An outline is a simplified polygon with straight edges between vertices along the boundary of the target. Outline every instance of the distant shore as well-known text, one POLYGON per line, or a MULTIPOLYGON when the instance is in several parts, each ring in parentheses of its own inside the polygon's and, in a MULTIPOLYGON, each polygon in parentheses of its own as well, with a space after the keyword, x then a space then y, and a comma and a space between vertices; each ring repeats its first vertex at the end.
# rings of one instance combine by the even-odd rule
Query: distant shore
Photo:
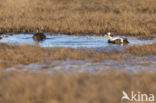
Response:
POLYGON ((130 1, 126 0, 122 1, 120 0, 116 0, 112 2, 112 0, 101 0, 95 1, 85 0, 59 0, 61 1, 53 0, 35 0, 31 1, 27 0, 13 0, 15 1, 10 0, 4 1, 5 0, 0 0, 0 15, 0 29, 0 33, 8 33, 13 32, 17 33, 22 32, 26 33, 33 32, 37 29, 41 32, 48 32, 68 34, 91 34, 98 35, 109 32, 109 31, 118 34, 128 35, 133 36, 154 37, 156 34, 156 17, 155 19, 156 11, 156 6, 155 8, 156 0, 151 0, 148 1, 144 0, 139 1, 137 0, 132 0, 130 1))

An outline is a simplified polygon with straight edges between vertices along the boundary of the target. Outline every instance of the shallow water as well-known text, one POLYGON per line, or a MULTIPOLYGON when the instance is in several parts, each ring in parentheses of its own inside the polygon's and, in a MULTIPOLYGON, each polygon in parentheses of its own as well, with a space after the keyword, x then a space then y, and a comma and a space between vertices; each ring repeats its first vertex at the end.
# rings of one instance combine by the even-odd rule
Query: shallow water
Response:
MULTIPOLYGON (((156 71, 156 56, 153 56, 155 57, 148 59, 150 58, 142 57, 135 57, 134 60, 130 61, 120 61, 110 60, 106 60, 99 62, 94 62, 87 60, 74 60, 56 61, 51 61, 50 63, 46 64, 34 63, 27 65, 17 65, 13 67, 7 68, 5 69, 10 70, 19 70, 31 72, 35 72, 37 71, 42 72, 46 72, 50 73, 55 71, 64 72, 96 72, 100 72, 101 70, 110 69, 121 69, 127 71, 125 72, 135 73, 139 70, 143 70, 152 71, 150 72, 156 71)), ((133 57, 132 58, 133 60, 133 57)))
MULTIPOLYGON (((154 42, 156 42, 156 40, 142 40, 132 37, 127 37, 130 43, 131 44, 125 45, 127 46, 117 45, 111 45, 107 43, 108 39, 109 38, 105 38, 102 36, 81 36, 69 35, 47 35, 47 39, 38 43, 41 47, 51 48, 56 47, 66 47, 77 48, 84 47, 88 48, 103 49, 109 50, 116 49, 121 49, 128 46, 129 45, 135 45, 150 44, 154 42)), ((30 34, 15 34, 11 36, 3 36, 3 39, 0 40, 1 43, 14 44, 19 44, 17 45, 26 44, 36 44, 36 42, 32 39, 32 35, 30 34)))

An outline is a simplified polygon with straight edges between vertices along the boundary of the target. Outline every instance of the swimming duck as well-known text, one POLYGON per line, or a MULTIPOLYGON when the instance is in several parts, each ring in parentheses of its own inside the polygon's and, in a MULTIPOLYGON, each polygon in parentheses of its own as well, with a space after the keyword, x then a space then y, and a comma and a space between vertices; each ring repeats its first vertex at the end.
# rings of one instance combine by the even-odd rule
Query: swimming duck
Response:
POLYGON ((41 41, 47 38, 46 37, 44 34, 45 33, 36 33, 33 35, 33 39, 36 41, 41 41))
POLYGON ((36 41, 41 41, 45 39, 46 39, 46 35, 43 33, 39 33, 39 30, 36 31, 38 32, 33 35, 33 39, 36 41))
POLYGON ((3 33, 0 33, 0 41, 2 38, 3 33))
POLYGON ((127 39, 127 38, 116 37, 112 37, 110 32, 109 32, 105 35, 103 36, 105 37, 109 37, 108 43, 117 44, 128 44, 129 43, 127 39))

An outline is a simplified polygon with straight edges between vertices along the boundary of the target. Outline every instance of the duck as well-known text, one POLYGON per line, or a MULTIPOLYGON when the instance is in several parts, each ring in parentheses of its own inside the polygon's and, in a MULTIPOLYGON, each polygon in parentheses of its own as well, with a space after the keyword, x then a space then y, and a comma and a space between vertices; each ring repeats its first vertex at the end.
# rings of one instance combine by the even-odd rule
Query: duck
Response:
POLYGON ((126 39, 128 38, 116 37, 112 37, 110 32, 109 32, 105 35, 103 36, 105 37, 109 37, 108 43, 117 44, 128 44, 130 42, 126 39))
POLYGON ((42 41, 46 39, 46 35, 43 33, 39 33, 37 30, 37 33, 33 34, 33 39, 36 41, 42 41))
POLYGON ((0 33, 0 41, 2 38, 2 33, 0 33))

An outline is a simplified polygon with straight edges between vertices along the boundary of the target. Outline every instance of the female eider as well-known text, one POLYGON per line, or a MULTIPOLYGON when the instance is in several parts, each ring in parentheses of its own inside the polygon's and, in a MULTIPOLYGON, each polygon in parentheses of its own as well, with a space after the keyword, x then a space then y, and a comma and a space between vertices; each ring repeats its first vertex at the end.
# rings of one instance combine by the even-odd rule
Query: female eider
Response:
POLYGON ((0 41, 2 39, 2 35, 4 34, 0 33, 0 41))
POLYGON ((127 38, 116 37, 112 37, 110 32, 109 32, 105 35, 103 36, 105 37, 109 37, 108 43, 117 44, 128 44, 129 43, 127 39, 127 38))
POLYGON ((46 37, 44 34, 45 33, 36 33, 33 35, 33 39, 36 41, 41 41, 47 38, 46 37))
POLYGON ((36 32, 33 36, 33 39, 36 41, 41 41, 45 39, 46 39, 46 35, 44 33, 40 33, 37 29, 37 34, 36 32))

